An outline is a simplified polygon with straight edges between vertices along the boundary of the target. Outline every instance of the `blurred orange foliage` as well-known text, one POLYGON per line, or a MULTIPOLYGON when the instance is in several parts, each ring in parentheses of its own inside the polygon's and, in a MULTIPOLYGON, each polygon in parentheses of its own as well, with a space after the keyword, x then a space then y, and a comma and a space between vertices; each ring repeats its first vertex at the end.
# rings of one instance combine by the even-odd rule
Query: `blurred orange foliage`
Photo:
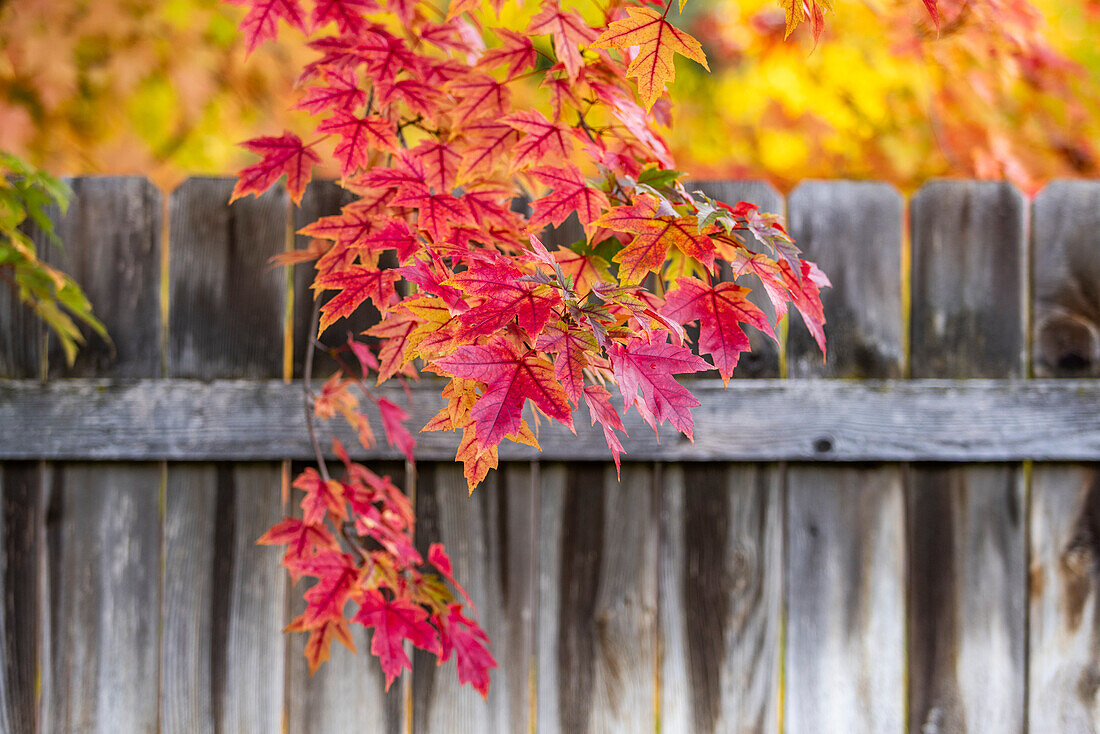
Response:
MULTIPOLYGON (((921 2, 898 0, 834 3, 816 45, 805 23, 784 41, 785 13, 776 0, 698 0, 677 22, 701 39, 714 74, 680 62, 668 137, 680 167, 698 177, 763 177, 786 189, 805 178, 884 178, 907 190, 936 175, 1008 178, 1029 192, 1053 177, 1098 175, 1100 118, 1100 0, 940 0, 941 27, 937 32, 921 2)), ((252 160, 237 142, 284 129, 308 131, 306 115, 288 112, 296 72, 306 55, 300 34, 288 33, 248 57, 236 27, 243 9, 214 0, 0 0, 0 145, 57 174, 140 173, 168 188, 192 173, 229 174, 252 160)), ((570 3, 593 13, 595 0, 570 3)))

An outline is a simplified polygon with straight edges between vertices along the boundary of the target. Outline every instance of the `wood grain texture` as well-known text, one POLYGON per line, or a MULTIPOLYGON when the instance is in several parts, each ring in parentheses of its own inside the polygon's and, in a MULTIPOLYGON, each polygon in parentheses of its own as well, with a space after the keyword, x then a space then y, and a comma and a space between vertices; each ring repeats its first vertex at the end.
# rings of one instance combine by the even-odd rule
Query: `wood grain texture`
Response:
POLYGON ((624 463, 621 483, 616 480, 612 464, 578 464, 548 468, 547 506, 542 507, 539 526, 540 576, 538 671, 539 732, 651 732, 655 725, 657 638, 657 557, 659 530, 651 465, 624 463))
POLYGON ((20 301, 16 291, 6 286, 0 292, 0 379, 33 378, 41 376, 43 363, 42 350, 45 343, 45 330, 43 325, 31 309, 20 301))
POLYGON ((1093 734, 1100 729, 1100 582, 1100 476, 1095 465, 1040 465, 1033 469, 1030 520, 1028 703, 1028 731, 1032 734, 1093 734))
POLYGON ((417 650, 414 660, 413 699, 414 731, 427 734, 473 732, 527 732, 532 709, 529 687, 533 632, 531 607, 534 580, 529 571, 533 544, 531 520, 531 468, 527 465, 506 465, 489 476, 469 497, 460 464, 434 464, 422 466, 417 483, 418 547, 425 557, 430 542, 442 542, 453 562, 455 574, 474 601, 482 625, 491 640, 491 651, 500 666, 492 671, 488 699, 483 699, 472 687, 459 685, 453 661, 438 667, 434 656, 417 650))
POLYGON ((159 504, 162 473, 158 465, 68 464, 54 467, 47 515, 50 608, 49 625, 50 670, 42 691, 44 730, 48 732, 156 733, 158 724, 158 618, 161 559, 159 504))
POLYGON ((828 361, 822 366, 822 354, 794 308, 788 338, 788 375, 794 377, 896 378, 903 376, 905 364, 905 335, 901 299, 903 201, 897 190, 887 183, 815 181, 801 184, 791 193, 789 203, 790 231, 800 249, 827 274, 834 286, 821 292, 827 323, 828 361))
POLYGON ((785 729, 792 734, 823 731, 879 733, 905 731, 905 571, 904 500, 900 467, 815 467, 799 466, 788 468, 787 557, 787 619, 785 711, 785 729))
MULTIPOLYGON (((630 458, 676 461, 740 460, 905 461, 1091 460, 1100 453, 1100 382, 1079 380, 801 381, 741 380, 723 390, 721 382, 687 383, 703 404, 695 410, 695 445, 664 429, 659 443, 633 412, 623 418, 630 437, 622 439, 630 458), (730 432, 729 425, 752 425, 752 431, 730 432)), ((311 459, 313 453, 305 432, 300 385, 271 381, 166 381, 129 384, 89 381, 42 384, 23 381, 0 381, 0 424, 19 425, 21 431, 0 433, 0 460, 48 458, 211 460, 311 459)), ((578 420, 576 436, 558 425, 544 426, 539 434, 543 453, 511 443, 501 444, 501 460, 607 460, 607 448, 599 431, 578 420)), ((452 461, 457 443, 456 434, 441 432, 417 435, 417 456, 424 461, 452 461)), ((438 385, 415 386, 411 425, 423 425, 439 409, 438 385)), ((363 451, 344 427, 335 422, 331 425, 356 457, 398 459, 400 454, 386 446, 363 451)), ((402 404, 405 394, 398 388, 378 392, 402 404)))
POLYGON ((3 509, 0 531, 0 592, 4 601, 0 607, 0 731, 34 733, 40 730, 37 679, 41 658, 40 644, 42 625, 41 597, 44 591, 43 574, 45 511, 44 467, 41 463, 13 462, 0 466, 0 505, 3 509))
POLYGON ((662 732, 771 734, 779 732, 780 623, 782 618, 783 563, 782 528, 782 475, 775 465, 671 464, 663 468, 661 495, 661 543, 659 555, 660 665, 660 719, 662 732))
POLYGON ((963 467, 912 467, 908 498, 909 536, 910 730, 941 732, 1013 732, 1024 731, 1026 575, 1024 537, 1024 491, 1021 471, 1013 464, 963 467))
POLYGON ((1100 260, 1098 256, 1097 233, 1100 229, 1100 182, 1058 181, 1047 186, 1035 199, 1033 206, 1032 239, 1034 252, 1032 366, 1035 375, 1041 377, 1100 377, 1100 260))
POLYGON ((175 190, 170 199, 168 375, 172 377, 219 378, 276 377, 283 373, 283 325, 287 301, 286 272, 269 264, 270 257, 286 249, 288 202, 285 190, 278 186, 257 199, 248 197, 226 206, 235 183, 232 179, 191 178, 175 190))
POLYGON ((915 378, 957 377, 976 378, 1025 377, 1025 362, 1028 261, 1026 200, 1012 185, 991 182, 939 181, 924 185, 911 201, 912 283, 911 332, 911 376, 915 378))
POLYGON ((280 468, 274 464, 171 465, 168 477, 164 546, 166 575, 164 589, 161 697, 162 732, 279 731, 283 716, 286 574, 279 564, 279 549, 254 545, 257 538, 283 516, 279 495, 280 468))
POLYGON ((50 375, 69 377, 149 377, 161 374, 160 265, 162 213, 162 194, 148 180, 136 177, 91 177, 72 179, 73 200, 65 216, 56 222, 56 230, 64 246, 63 251, 49 257, 78 282, 91 301, 94 313, 104 324, 113 343, 108 343, 82 327, 87 339, 72 368, 68 368, 56 339, 51 337, 48 359, 50 375))
MULTIPOLYGON (((743 181, 711 181, 687 182, 688 191, 700 190, 709 196, 730 204, 744 201, 757 205, 762 211, 784 215, 785 207, 784 197, 767 181, 747 180, 743 181)), ((749 378, 775 378, 780 376, 780 344, 753 328, 746 328, 751 351, 741 355, 734 373, 734 377, 749 378)), ((774 309, 756 276, 743 276, 738 283, 752 289, 749 299, 763 310, 775 326, 774 309)), ((722 280, 729 280, 731 275, 727 266, 723 267, 722 280)))
MULTIPOLYGON (((1023 476, 1019 465, 948 467, 926 466, 912 467, 907 502, 909 532, 910 730, 966 732, 1023 732, 1025 699, 1026 561, 1023 476)), ((1025 376, 1027 248, 1024 219, 1026 211, 1020 193, 1006 185, 941 181, 924 187, 912 203, 913 254, 912 376, 968 378, 984 377, 1015 378, 1025 376)))

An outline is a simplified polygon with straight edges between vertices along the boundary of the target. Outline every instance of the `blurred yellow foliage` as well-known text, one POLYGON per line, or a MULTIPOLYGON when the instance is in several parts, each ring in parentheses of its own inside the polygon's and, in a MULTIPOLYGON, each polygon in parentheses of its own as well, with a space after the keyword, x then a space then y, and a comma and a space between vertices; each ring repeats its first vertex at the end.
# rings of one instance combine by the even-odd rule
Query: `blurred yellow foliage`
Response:
MULTIPOLYGON (((919 0, 840 1, 825 17, 825 33, 815 45, 806 23, 784 41, 785 13, 776 0, 696 0, 672 20, 701 39, 714 73, 680 62, 668 135, 679 167, 697 177, 763 176, 786 189, 805 178, 844 177, 887 179, 906 189, 939 175, 1007 177, 1029 191, 1053 176, 1096 175, 1100 134, 1100 2, 1086 0, 940 0, 941 29, 937 32, 919 0)), ((304 135, 312 129, 305 114, 292 112, 294 76, 311 55, 294 32, 262 46, 248 59, 236 27, 243 9, 215 0, 0 0, 0 145, 55 173, 141 173, 167 188, 194 173, 231 174, 253 159, 236 144, 244 139, 289 129, 304 135)), ((523 27, 538 6, 532 1, 504 9, 506 24, 523 27)), ((593 0, 568 1, 593 22, 601 13, 593 0)))

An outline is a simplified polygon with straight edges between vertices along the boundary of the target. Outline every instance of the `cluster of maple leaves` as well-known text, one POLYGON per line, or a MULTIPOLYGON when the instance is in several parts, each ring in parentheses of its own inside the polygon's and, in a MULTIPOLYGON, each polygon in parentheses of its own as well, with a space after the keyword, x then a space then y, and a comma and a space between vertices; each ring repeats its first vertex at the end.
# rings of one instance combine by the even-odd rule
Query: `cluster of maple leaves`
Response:
MULTIPOLYGON (((792 303, 824 350, 823 317, 818 288, 828 281, 812 263, 804 261, 777 218, 743 202, 731 206, 689 189, 673 166, 658 126, 669 121, 665 85, 673 79, 676 54, 707 64, 698 41, 668 22, 669 6, 613 0, 610 5, 566 7, 558 0, 542 0, 522 33, 493 25, 506 1, 452 0, 448 9, 420 0, 316 0, 308 15, 297 0, 241 0, 251 8, 243 22, 249 48, 276 35, 279 20, 308 34, 317 57, 302 73, 300 107, 319 117, 318 140, 307 144, 291 133, 245 143, 262 160, 241 172, 233 198, 263 192, 285 174, 291 197, 298 202, 322 154, 336 158, 354 202, 302 229, 313 244, 283 262, 316 261, 315 293, 332 292, 321 308, 320 332, 369 301, 383 314, 381 322, 350 344, 364 376, 335 374, 313 401, 317 416, 344 415, 368 447, 376 440, 353 392, 357 388, 380 406, 386 438, 412 458, 413 440, 400 407, 371 395, 364 378, 375 373, 377 383, 426 371, 445 377, 445 407, 421 430, 461 432, 457 452, 471 491, 498 462, 498 445, 506 440, 538 446, 535 417, 540 415, 571 428, 583 403, 592 424, 600 423, 617 466, 622 452, 623 414, 632 408, 653 428, 666 421, 690 438, 696 397, 673 376, 715 369, 727 382, 748 342, 744 324, 775 337, 773 321, 747 297, 752 286, 763 289, 778 319, 792 303), (538 238, 574 216, 584 232, 577 241, 550 250, 538 238), (539 79, 541 97, 516 104, 517 81, 539 79), (684 326, 698 323, 697 354, 688 343, 684 326), (622 398, 621 412, 607 387, 613 383, 622 398), (577 7, 599 13, 593 24, 577 7)), ((287 546, 284 562, 292 575, 317 578, 292 629, 311 633, 307 653, 313 667, 326 658, 332 638, 350 645, 346 605, 359 604, 351 621, 375 629, 370 650, 380 657, 388 682, 409 664, 402 642, 458 660, 458 678, 485 693, 493 661, 480 626, 465 615, 442 579, 457 588, 445 552, 433 544, 426 566, 409 541, 414 520, 406 499, 390 482, 351 462, 338 446, 347 474, 337 481, 307 469, 293 485, 305 492, 302 517, 286 519, 261 540, 287 546)))

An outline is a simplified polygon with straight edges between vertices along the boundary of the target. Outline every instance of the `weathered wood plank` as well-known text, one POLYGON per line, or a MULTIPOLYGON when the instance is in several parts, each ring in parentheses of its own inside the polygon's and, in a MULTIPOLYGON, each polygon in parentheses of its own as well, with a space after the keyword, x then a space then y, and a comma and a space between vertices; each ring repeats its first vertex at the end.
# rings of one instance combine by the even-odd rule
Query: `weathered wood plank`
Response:
POLYGON ((4 595, 0 609, 0 731, 33 733, 40 731, 37 680, 41 660, 40 639, 42 624, 40 604, 44 586, 42 578, 44 551, 44 466, 39 463, 13 462, 0 466, 0 501, 3 511, 0 527, 0 594, 4 595))
MULTIPOLYGON (((687 182, 688 190, 700 190, 713 198, 732 204, 743 201, 757 205, 764 211, 781 215, 785 214, 785 201, 781 194, 767 181, 746 180, 742 181, 713 181, 687 182)), ((741 355, 733 377, 743 378, 776 378, 780 376, 780 345, 762 333, 752 328, 746 328, 746 332, 749 340, 751 351, 741 355)), ((738 283, 752 289, 749 299, 763 310, 774 327, 776 321, 773 307, 756 276, 743 276, 738 283)), ((727 266, 723 266, 722 280, 731 280, 731 275, 727 266)))
POLYGON ((1027 273, 1027 207, 1023 195, 1010 185, 990 182, 938 181, 924 185, 912 201, 910 218, 912 239, 911 377, 919 377, 1001 378, 1025 376, 1027 273))
POLYGON ((663 468, 661 495, 661 530, 659 607, 661 636, 660 669, 660 720, 662 732, 770 734, 779 732, 780 623, 782 616, 783 558, 782 531, 782 475, 775 465, 671 464, 663 468))
POLYGON ((69 464, 55 466, 47 514, 51 607, 49 680, 43 691, 43 725, 47 732, 156 732, 158 724, 158 619, 161 558, 159 508, 162 473, 159 465, 69 464))
POLYGON ((826 363, 797 311, 793 308, 788 336, 788 374, 793 377, 901 378, 905 365, 905 336, 901 300, 903 200, 895 188, 885 183, 815 181, 802 184, 790 194, 790 231, 798 246, 829 276, 834 286, 821 292, 827 321, 828 358, 826 363))
MULTIPOLYGON (((828 730, 852 732, 902 732, 904 728, 905 684, 904 507, 900 466, 811 471, 794 467, 787 474, 787 620, 785 722, 790 734, 828 730)), ((905 366, 901 253, 902 202, 896 190, 885 184, 812 181, 797 188, 790 200, 792 235, 832 279, 835 287, 823 293, 829 343, 827 363, 796 313, 788 337, 788 372, 797 377, 884 378, 902 376, 905 366)))
POLYGON ((617 482, 612 464, 573 464, 566 467, 549 467, 547 504, 539 514, 540 579, 538 669, 539 732, 645 732, 655 728, 657 640, 657 557, 659 529, 651 464, 623 464, 622 482, 617 482))
POLYGON ((41 321, 30 308, 20 301, 16 292, 6 284, 0 291, 0 378, 6 379, 40 377, 43 371, 42 349, 45 343, 45 330, 41 321))
MULTIPOLYGON (((909 461, 1091 460, 1100 453, 1100 382, 1079 380, 993 381, 989 380, 849 381, 792 381, 746 380, 731 382, 727 391, 717 382, 689 383, 703 404, 697 410, 694 446, 663 429, 659 444, 633 412, 623 419, 631 436, 622 440, 630 458, 676 461, 738 460, 909 461), (752 425, 752 432, 730 432, 729 425, 752 425)), ((271 381, 215 381, 211 383, 168 380, 133 384, 87 381, 42 384, 22 381, 0 381, 0 425, 19 425, 20 431, 0 433, 0 459, 129 459, 210 460, 311 459, 313 453, 305 434, 300 385, 271 381)), ((606 460, 607 450, 599 430, 577 421, 577 437, 556 425, 544 426, 539 436, 544 453, 513 444, 501 445, 501 460, 561 459, 606 460)), ((418 435, 418 458, 425 461, 453 460, 457 438, 448 432, 418 435)), ((438 385, 415 386, 411 425, 423 425, 439 409, 438 385)), ((398 452, 382 445, 368 452, 355 446, 354 438, 334 422, 336 430, 356 457, 398 459, 398 452)), ((379 393, 401 402, 405 397, 399 389, 379 393)))
POLYGON ((255 546, 255 539, 283 516, 279 496, 280 468, 273 464, 199 465, 169 466, 164 545, 166 555, 164 588, 161 705, 163 732, 274 731, 282 726, 284 672, 285 572, 278 564, 278 549, 255 546))
POLYGON ((1038 465, 1032 472, 1029 587, 1030 591, 1028 678, 1028 731, 1032 734, 1092 734, 1100 730, 1100 611, 1098 595, 1100 588, 1100 478, 1094 465, 1038 465))
POLYGON ((453 562, 456 574, 477 606, 479 618, 490 639, 499 667, 491 672, 491 683, 486 701, 469 686, 460 686, 452 662, 438 668, 434 656, 417 650, 414 660, 413 701, 414 731, 427 734, 480 731, 528 731, 531 708, 529 681, 532 651, 531 606, 534 580, 529 571, 533 543, 531 521, 531 467, 506 465, 491 476, 469 497, 459 464, 422 465, 417 483, 418 547, 425 557, 430 542, 443 542, 453 562))
MULTIPOLYGON (((255 546, 255 540, 284 515, 280 494, 282 475, 279 463, 222 465, 169 465, 165 505, 165 590, 163 610, 162 687, 163 728, 179 731, 277 731, 283 727, 286 654, 287 577, 278 563, 278 549, 255 546)), ((268 259, 285 248, 288 222, 287 198, 283 188, 227 205, 234 181, 227 179, 189 179, 174 192, 170 202, 168 375, 206 380, 221 378, 273 378, 283 375, 284 323, 288 285, 285 272, 269 266, 268 259)))
POLYGON ((1058 181, 1047 186, 1036 198, 1033 205, 1032 241, 1034 254, 1032 366, 1035 375, 1041 377, 1100 377, 1100 263, 1097 234, 1100 229, 1100 182, 1058 181))
MULTIPOLYGON (((1019 465, 957 467, 913 466, 908 494, 910 671, 909 724, 912 731, 1021 732, 1025 723, 1026 560, 1023 476, 1019 465)), ((913 279, 912 376, 922 378, 1021 377, 1025 375, 1027 250, 1024 200, 1017 190, 1001 183, 939 182, 926 186, 912 202, 913 279)))
POLYGON ((168 367, 169 377, 223 378, 274 377, 283 374, 283 322, 286 314, 287 284, 285 271, 269 266, 269 258, 285 249, 288 219, 286 190, 277 187, 259 198, 247 197, 227 206, 234 183, 232 179, 191 178, 174 191, 170 200, 170 243, 168 367))
POLYGON ((162 194, 148 180, 136 177, 89 177, 72 179, 73 200, 65 216, 55 223, 65 249, 49 256, 79 283, 90 299, 94 312, 104 324, 112 341, 111 345, 82 327, 88 340, 78 353, 74 366, 68 368, 56 339, 51 337, 48 360, 50 375, 70 377, 150 377, 161 374, 160 264, 161 260, 162 194))
POLYGON ((784 720, 787 732, 905 732, 905 608, 904 501, 899 467, 866 468, 797 466, 788 469, 787 558, 787 622, 785 706, 784 720))

